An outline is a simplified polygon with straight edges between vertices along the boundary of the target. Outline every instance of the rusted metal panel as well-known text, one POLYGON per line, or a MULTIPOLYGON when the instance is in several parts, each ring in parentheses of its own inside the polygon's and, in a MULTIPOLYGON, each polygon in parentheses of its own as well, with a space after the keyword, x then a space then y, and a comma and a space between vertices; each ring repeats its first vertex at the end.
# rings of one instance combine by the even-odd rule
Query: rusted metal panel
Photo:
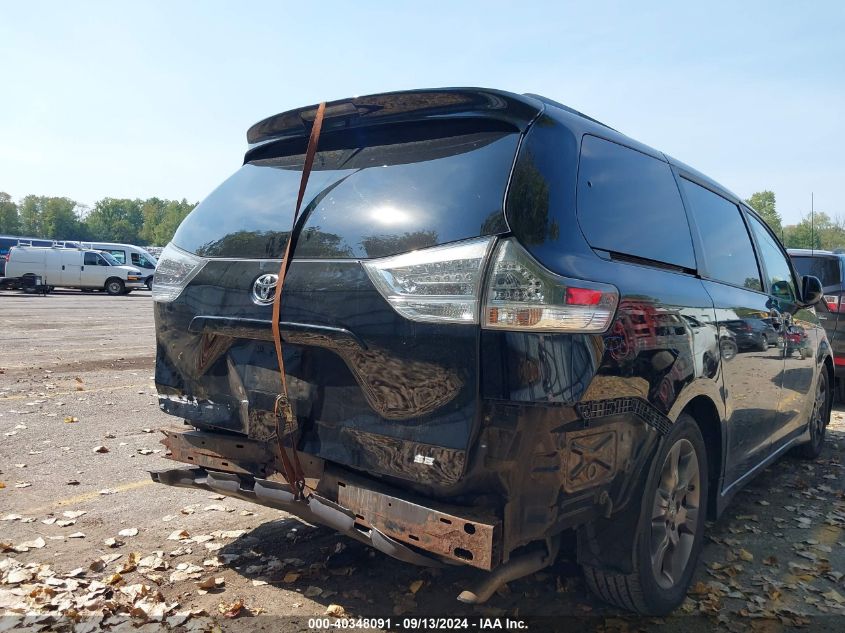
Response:
POLYGON ((360 487, 348 482, 338 481, 337 495, 339 504, 355 513, 358 522, 366 527, 373 527, 392 538, 447 558, 482 569, 490 570, 500 563, 499 534, 502 524, 497 520, 480 520, 427 507, 390 495, 360 487))
MULTIPOLYGON (((161 430, 165 437, 161 442, 167 449, 166 458, 212 470, 248 475, 265 478, 269 477, 278 478, 281 470, 276 444, 258 441, 243 437, 198 431, 171 428, 161 430)), ((323 470, 323 460, 299 451, 298 455, 307 480, 319 480, 323 470)))

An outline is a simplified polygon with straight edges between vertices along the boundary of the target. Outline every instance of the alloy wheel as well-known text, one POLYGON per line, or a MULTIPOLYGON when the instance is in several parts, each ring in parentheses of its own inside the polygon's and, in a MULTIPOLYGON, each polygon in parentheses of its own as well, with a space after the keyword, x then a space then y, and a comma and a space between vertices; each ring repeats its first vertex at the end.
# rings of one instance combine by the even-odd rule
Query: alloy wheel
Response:
POLYGON ((809 423, 811 438, 811 444, 815 446, 821 442, 826 424, 825 420, 826 416, 827 394, 827 381, 823 376, 819 376, 817 390, 812 415, 809 423))
POLYGON ((700 488, 700 470, 697 454, 690 440, 683 438, 675 442, 668 452, 661 468, 660 475, 652 506, 650 544, 652 570, 657 584, 664 589, 670 589, 680 581, 689 562, 695 540, 701 501, 700 488))

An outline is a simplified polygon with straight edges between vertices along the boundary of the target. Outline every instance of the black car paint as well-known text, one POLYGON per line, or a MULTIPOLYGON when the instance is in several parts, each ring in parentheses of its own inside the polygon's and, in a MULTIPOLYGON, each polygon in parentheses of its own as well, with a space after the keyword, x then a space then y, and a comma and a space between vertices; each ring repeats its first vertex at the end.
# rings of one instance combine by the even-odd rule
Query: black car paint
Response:
MULTIPOLYGON (((542 265, 556 274, 615 285, 621 298, 613 324, 604 335, 499 332, 468 325, 418 323, 401 318, 379 295, 356 259, 310 260, 294 257, 281 305, 285 358, 295 409, 304 427, 299 449, 401 489, 467 506, 486 504, 503 517, 504 559, 517 547, 569 527, 588 526, 580 537, 581 560, 629 571, 639 494, 662 436, 683 411, 692 412, 703 429, 713 481, 710 511, 717 515, 741 484, 802 437, 812 399, 805 397, 821 371, 832 370, 829 347, 812 308, 779 304, 780 310, 803 322, 814 354, 805 359, 784 358, 782 346, 767 350, 760 359, 744 353, 723 360, 720 351, 722 313, 739 308, 761 316, 771 314, 774 299, 770 288, 755 291, 709 280, 694 219, 689 217, 696 262, 680 266, 590 248, 576 218, 579 147, 586 134, 630 147, 668 165, 675 180, 684 175, 739 205, 741 200, 689 167, 589 119, 532 97, 466 90, 471 107, 462 102, 453 115, 494 116, 516 127, 522 137, 505 202, 504 223, 492 223, 499 238, 513 234, 542 265), (572 477, 573 444, 591 433, 613 437, 617 450, 614 464, 585 485, 572 477), (539 189, 546 204, 533 207, 539 189)), ((239 414, 244 400, 267 413, 278 388, 268 306, 256 306, 250 299, 251 284, 261 273, 277 271, 278 259, 212 260, 174 303, 155 305, 158 340, 156 378, 163 408, 198 427, 261 435, 267 416, 239 414)), ((250 158, 270 155, 276 143, 301 144, 305 128, 297 117, 271 118, 250 130, 250 158)))

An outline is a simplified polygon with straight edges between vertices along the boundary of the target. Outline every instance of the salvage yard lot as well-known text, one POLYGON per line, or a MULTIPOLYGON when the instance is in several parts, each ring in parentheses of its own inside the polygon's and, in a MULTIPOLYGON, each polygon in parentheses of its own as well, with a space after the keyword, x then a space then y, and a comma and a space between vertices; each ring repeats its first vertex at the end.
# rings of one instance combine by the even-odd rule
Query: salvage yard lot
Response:
MULTIPOLYGON (((735 632, 807 622, 812 630, 841 630, 845 624, 845 472, 841 458, 845 445, 845 412, 836 410, 823 457, 815 464, 784 458, 738 495, 725 515, 707 530, 709 537, 690 597, 678 614, 661 622, 624 616, 588 596, 575 564, 564 555, 556 567, 510 584, 482 607, 472 608, 456 602, 454 597, 481 574, 469 569, 426 570, 404 565, 322 528, 308 526, 279 512, 227 498, 152 484, 146 471, 174 467, 162 455, 158 428, 179 423, 159 411, 153 381, 155 347, 151 299, 146 291, 119 298, 66 291, 43 297, 0 291, 0 543, 0 613, 48 613, 81 605, 101 614, 106 603, 115 614, 96 623, 109 626, 171 616, 171 623, 202 630, 218 619, 223 629, 282 628, 279 622, 263 616, 299 616, 302 629, 309 616, 331 613, 359 616, 436 615, 590 616, 591 626, 627 629, 706 630, 715 623, 735 632)), ((0 631, 12 621, 0 617, 0 631)))

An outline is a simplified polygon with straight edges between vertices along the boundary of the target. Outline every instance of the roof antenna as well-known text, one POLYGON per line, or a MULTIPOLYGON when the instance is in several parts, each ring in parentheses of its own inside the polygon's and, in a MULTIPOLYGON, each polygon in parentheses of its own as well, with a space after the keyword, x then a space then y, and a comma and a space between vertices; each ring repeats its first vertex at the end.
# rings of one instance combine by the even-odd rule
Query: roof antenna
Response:
POLYGON ((814 254, 814 195, 811 191, 811 254, 814 254))

